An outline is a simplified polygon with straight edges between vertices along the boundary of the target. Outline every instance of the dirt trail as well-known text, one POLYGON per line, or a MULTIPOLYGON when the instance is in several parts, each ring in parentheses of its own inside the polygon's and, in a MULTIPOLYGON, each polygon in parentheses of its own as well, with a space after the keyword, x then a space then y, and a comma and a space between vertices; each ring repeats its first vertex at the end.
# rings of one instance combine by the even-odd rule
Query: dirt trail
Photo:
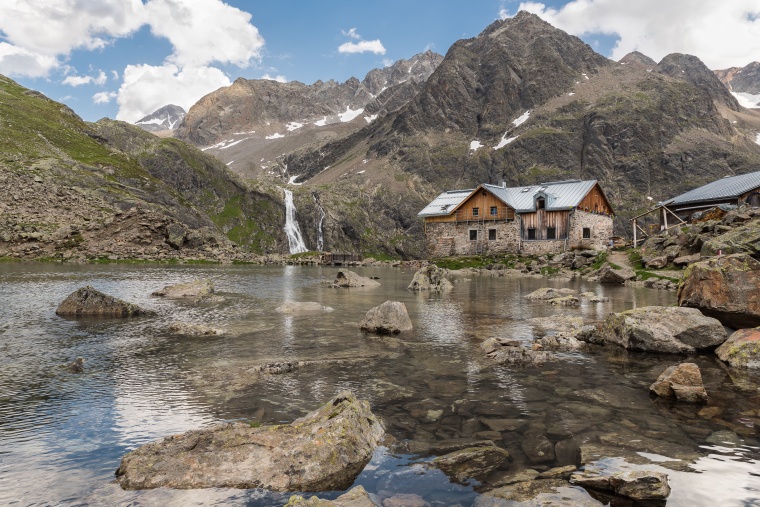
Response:
MULTIPOLYGON (((634 269, 630 262, 627 252, 611 250, 608 257, 608 262, 627 268, 634 269)), ((681 279, 683 275, 683 270, 666 270, 650 269, 647 271, 662 276, 677 279, 681 279)))

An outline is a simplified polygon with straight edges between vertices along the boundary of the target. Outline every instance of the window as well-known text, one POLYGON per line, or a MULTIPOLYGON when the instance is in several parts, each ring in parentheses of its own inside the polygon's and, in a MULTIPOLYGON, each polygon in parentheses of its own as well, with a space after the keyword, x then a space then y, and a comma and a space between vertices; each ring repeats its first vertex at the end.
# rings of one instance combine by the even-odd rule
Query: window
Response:
POLYGON ((490 215, 493 216, 497 216, 498 214, 498 210, 496 206, 491 206, 490 209, 490 215))
POLYGON ((545 198, 541 197, 540 197, 536 199, 536 209, 545 209, 545 198))
POLYGON ((527 229, 527 239, 530 240, 535 240, 536 238, 536 229, 534 228, 531 228, 527 229))
POLYGON ((472 210, 472 216, 475 217, 479 216, 479 208, 477 207, 473 207, 472 210))
POLYGON ((476 230, 471 230, 470 229, 469 234, 470 241, 477 241, 478 237, 478 231, 476 230))
POLYGON ((489 229, 488 232, 488 239, 489 241, 493 241, 496 240, 496 229, 489 229))
POLYGON ((546 230, 546 238, 550 240, 552 240, 556 239, 556 228, 554 227, 548 227, 546 230))
POLYGON ((587 227, 584 227, 582 231, 582 238, 585 239, 590 239, 591 237, 591 229, 587 227))

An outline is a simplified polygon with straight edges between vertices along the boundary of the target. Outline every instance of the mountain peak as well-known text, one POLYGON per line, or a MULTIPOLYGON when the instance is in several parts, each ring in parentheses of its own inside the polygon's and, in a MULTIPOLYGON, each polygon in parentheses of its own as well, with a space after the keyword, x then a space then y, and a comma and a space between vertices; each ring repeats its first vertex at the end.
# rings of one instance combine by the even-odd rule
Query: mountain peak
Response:
POLYGON ((678 79, 684 80, 696 86, 710 96, 713 100, 726 106, 735 111, 740 109, 739 104, 720 80, 699 58, 693 55, 677 53, 673 53, 666 56, 659 62, 653 71, 678 79))
POLYGON ((638 65, 649 67, 654 67, 658 64, 651 58, 638 51, 634 51, 629 53, 619 60, 619 63, 623 64, 627 64, 638 65))
POLYGON ((181 106, 170 104, 160 108, 149 115, 135 122, 135 125, 149 132, 154 132, 172 130, 176 130, 185 116, 186 112, 181 106))

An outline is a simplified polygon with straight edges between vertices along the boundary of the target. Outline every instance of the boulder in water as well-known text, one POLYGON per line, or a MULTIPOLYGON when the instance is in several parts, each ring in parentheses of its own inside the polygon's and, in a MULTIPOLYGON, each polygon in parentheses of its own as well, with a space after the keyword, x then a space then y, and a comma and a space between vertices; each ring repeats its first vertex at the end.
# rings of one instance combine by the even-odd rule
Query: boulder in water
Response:
POLYGON ((707 403, 707 394, 704 388, 699 367, 693 363, 683 363, 678 365, 667 368, 650 387, 650 391, 660 397, 675 398, 681 401, 689 403, 707 403))
POLYGON ((197 324, 177 321, 169 325, 169 333, 188 336, 216 336, 225 334, 223 330, 202 324, 197 324))
POLYGON ((733 333, 715 352, 719 359, 734 367, 754 369, 760 369, 760 327, 758 328, 742 329, 733 333))
POLYGON ((411 331, 413 326, 404 303, 392 301, 387 301, 382 304, 369 310, 360 325, 360 328, 365 331, 380 334, 397 334, 403 331, 411 331))
POLYGON ((607 316, 599 334, 605 343, 615 344, 631 350, 671 353, 690 353, 718 346, 726 340, 726 331, 718 320, 705 316, 698 310, 694 308, 650 306, 637 308, 619 313, 612 313, 607 316))
POLYGON ((168 437, 160 441, 144 445, 124 456, 116 473, 119 484, 124 489, 131 490, 164 487, 182 489, 209 488, 262 488, 274 491, 329 491, 347 489, 368 462, 384 434, 383 426, 370 410, 368 402, 359 400, 349 391, 343 391, 322 407, 286 425, 256 427, 242 422, 227 423, 168 437))
POLYGON ((449 280, 445 277, 447 270, 432 264, 418 270, 414 275, 412 280, 408 287, 408 290, 415 291, 442 291, 449 290, 454 287, 449 280))
POLYGON ((84 364, 85 360, 81 357, 77 357, 77 358, 66 366, 68 371, 74 373, 84 373, 84 364))
POLYGON ((354 487, 344 494, 333 500, 329 500, 321 499, 315 496, 308 498, 298 495, 291 496, 288 502, 284 507, 377 507, 365 489, 360 485, 354 487))
POLYGON ((213 282, 209 279, 202 279, 189 282, 166 286, 162 289, 152 293, 151 296, 165 297, 169 299, 180 300, 186 300, 195 302, 199 302, 210 299, 214 292, 214 287, 213 282))
POLYGON ((667 474, 661 472, 642 470, 621 471, 610 473, 595 470, 590 466, 585 471, 574 474, 571 479, 572 483, 577 484, 585 488, 590 488, 613 492, 618 495, 635 500, 655 500, 666 499, 670 493, 667 474))
POLYGON ((471 447, 452 452, 436 458, 432 462, 432 466, 439 469, 455 480, 461 482, 471 479, 481 480, 508 460, 510 455, 507 451, 494 445, 471 447))
POLYGON ((329 306, 324 306, 317 302, 294 302, 290 301, 288 302, 284 302, 281 306, 277 307, 275 311, 285 314, 294 314, 298 315, 303 314, 314 314, 331 312, 335 310, 329 306))
POLYGON ((77 317, 127 317, 143 315, 148 313, 138 306, 113 297, 105 294, 97 290, 90 286, 86 286, 69 295, 57 308, 56 314, 60 316, 77 317))
POLYGON ((380 283, 367 277, 361 276, 352 271, 347 270, 343 270, 338 272, 333 283, 334 286, 346 288, 355 287, 375 287, 380 286, 380 283))

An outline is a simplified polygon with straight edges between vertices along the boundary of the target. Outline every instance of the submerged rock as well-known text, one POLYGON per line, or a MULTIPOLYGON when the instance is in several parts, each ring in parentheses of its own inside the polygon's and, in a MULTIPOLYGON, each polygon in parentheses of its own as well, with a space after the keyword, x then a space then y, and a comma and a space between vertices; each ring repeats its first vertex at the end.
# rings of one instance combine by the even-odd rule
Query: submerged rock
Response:
POLYGON ((387 301, 382 304, 369 310, 359 327, 364 331, 381 334, 397 334, 403 331, 411 331, 413 327, 404 303, 391 301, 387 301))
POLYGON ((653 500, 666 499, 670 493, 667 474, 661 472, 642 470, 635 470, 621 471, 609 473, 603 470, 588 466, 585 471, 573 474, 571 482, 584 487, 614 492, 615 494, 636 500, 653 500))
POLYGON ((726 340, 726 331, 718 320, 703 315, 699 310, 692 308, 666 307, 653 306, 638 308, 619 313, 609 314, 605 320, 600 333, 603 342, 621 346, 627 349, 669 353, 690 353, 718 346, 726 340))
POLYGON ((447 270, 431 264, 417 271, 408 287, 408 290, 415 291, 439 291, 449 290, 454 287, 449 280, 445 277, 447 270))
POLYGON ((189 336, 216 336, 225 334, 223 330, 202 324, 197 324, 177 321, 170 324, 168 329, 170 333, 175 334, 189 336))
POLYGON ((228 423, 165 438, 161 441, 147 444, 125 455, 116 473, 120 487, 128 490, 164 487, 183 489, 227 487, 236 488, 261 488, 277 491, 322 491, 347 489, 370 459, 384 432, 382 425, 372 413, 367 402, 358 400, 353 393, 344 390, 322 407, 287 425, 256 427, 240 422, 228 423))
POLYGON ((347 270, 343 270, 338 272, 333 283, 334 286, 346 288, 355 287, 375 287, 380 286, 380 283, 370 278, 361 276, 352 271, 347 270))
POLYGON ((66 366, 67 370, 72 373, 84 373, 84 364, 85 360, 81 357, 77 357, 77 358, 66 366))
POLYGON ((284 507, 298 506, 301 507, 377 507, 363 486, 359 485, 354 487, 344 494, 333 500, 326 500, 313 496, 308 499, 300 495, 291 496, 288 502, 284 507))
POLYGON ((431 504, 426 501, 419 495, 412 493, 399 493, 383 500, 382 507, 431 507, 431 504))
POLYGON ((90 286, 86 286, 69 295, 57 308, 56 314, 60 316, 83 317, 127 317, 143 315, 148 313, 138 306, 113 297, 105 294, 97 290, 90 286))
POLYGON ((538 289, 525 296, 525 299, 536 301, 549 301, 570 296, 576 297, 579 291, 567 288, 560 288, 544 287, 539 289, 538 289))
POLYGON ((593 499, 586 491, 579 487, 575 487, 563 479, 537 479, 513 483, 487 492, 477 498, 472 507, 510 507, 518 505, 533 506, 574 507, 600 507, 604 505, 593 499))
POLYGON ((211 298, 214 292, 214 287, 213 282, 209 279, 202 279, 189 282, 165 286, 164 288, 154 292, 150 295, 154 296, 177 300, 187 300, 197 303, 211 298))
POLYGON ((683 363, 676 366, 672 366, 667 368, 650 387, 650 391, 660 397, 676 398, 680 401, 691 403, 707 403, 707 394, 703 385, 700 371, 697 365, 693 363, 683 363))
POLYGON ((492 445, 466 448, 435 458, 430 465, 441 470, 448 476, 459 482, 463 482, 469 479, 484 479, 488 474, 496 469, 509 459, 509 453, 503 449, 492 445))
POLYGON ((334 309, 328 306, 324 306, 317 302, 295 302, 289 301, 276 308, 276 312, 287 314, 303 314, 326 313, 334 311, 334 309))
POLYGON ((760 285, 760 262, 746 254, 735 254, 726 256, 720 256, 690 265, 684 273, 683 281, 678 290, 678 302, 680 306, 698 308, 705 314, 720 320, 724 325, 736 329, 760 326, 760 298, 758 292, 760 285))
POLYGON ((739 330, 731 334, 727 341, 717 348, 715 352, 718 358, 733 367, 756 369, 760 369, 760 327, 756 328, 746 329, 739 330))

